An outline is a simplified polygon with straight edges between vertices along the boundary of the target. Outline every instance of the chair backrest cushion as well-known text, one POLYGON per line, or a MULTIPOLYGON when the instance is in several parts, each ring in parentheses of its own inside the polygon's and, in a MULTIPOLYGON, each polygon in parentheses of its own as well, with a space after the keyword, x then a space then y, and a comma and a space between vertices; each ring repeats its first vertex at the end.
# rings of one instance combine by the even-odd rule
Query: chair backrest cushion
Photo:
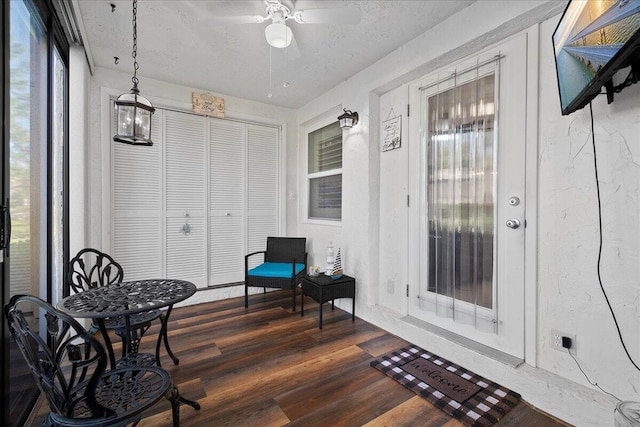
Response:
POLYGON ((265 258, 265 262, 280 263, 291 263, 295 258, 295 262, 301 264, 306 264, 306 238, 294 237, 268 237, 265 258))

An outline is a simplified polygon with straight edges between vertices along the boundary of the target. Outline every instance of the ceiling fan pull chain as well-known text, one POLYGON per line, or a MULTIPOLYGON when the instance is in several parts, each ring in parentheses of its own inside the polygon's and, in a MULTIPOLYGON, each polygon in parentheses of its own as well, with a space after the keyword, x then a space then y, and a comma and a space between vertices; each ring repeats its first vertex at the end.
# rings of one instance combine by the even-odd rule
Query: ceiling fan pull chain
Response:
POLYGON ((272 51, 273 47, 269 46, 269 89, 268 98, 272 98, 273 97, 272 88, 272 51))

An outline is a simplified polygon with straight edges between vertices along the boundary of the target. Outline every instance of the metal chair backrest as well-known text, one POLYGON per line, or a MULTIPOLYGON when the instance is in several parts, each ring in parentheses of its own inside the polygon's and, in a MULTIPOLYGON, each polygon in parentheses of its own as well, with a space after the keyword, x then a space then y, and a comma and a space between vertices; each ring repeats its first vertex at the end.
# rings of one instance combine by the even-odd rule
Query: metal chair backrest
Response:
POLYGON ((99 341, 90 334, 73 318, 57 310, 48 303, 34 296, 17 295, 13 297, 4 309, 11 334, 29 366, 39 388, 47 400, 51 411, 64 417, 73 418, 82 413, 89 418, 104 418, 113 415, 112 411, 100 405, 96 400, 96 389, 107 365, 106 351, 99 341), (45 319, 46 330, 39 331, 34 326, 38 324, 39 319, 45 319))
POLYGON ((122 282, 124 273, 122 267, 109 255, 93 248, 85 248, 80 251, 70 262, 68 277, 68 281, 71 288, 76 293, 88 290, 94 288, 122 282))

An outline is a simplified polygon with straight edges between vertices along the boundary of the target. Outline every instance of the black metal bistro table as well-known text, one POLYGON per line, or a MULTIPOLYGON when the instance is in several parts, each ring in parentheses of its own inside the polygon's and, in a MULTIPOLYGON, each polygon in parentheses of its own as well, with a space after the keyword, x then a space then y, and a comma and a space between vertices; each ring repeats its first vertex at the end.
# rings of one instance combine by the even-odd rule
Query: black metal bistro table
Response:
POLYGON ((181 280, 169 279, 152 279, 126 282, 95 288, 69 296, 58 303, 58 309, 74 317, 95 319, 100 328, 106 342, 112 367, 116 365, 115 357, 111 343, 104 324, 104 319, 124 316, 126 329, 125 340, 124 356, 137 352, 140 337, 132 335, 130 324, 130 315, 167 307, 167 312, 162 318, 161 336, 157 343, 155 363, 159 364, 159 350, 161 339, 165 339, 165 346, 174 363, 178 365, 179 359, 171 352, 167 339, 167 324, 173 305, 190 297, 196 292, 196 287, 193 283, 181 280))
MULTIPOLYGON (((58 309, 74 317, 95 319, 105 340, 112 367, 116 367, 115 355, 106 329, 104 325, 104 319, 122 316, 125 318, 125 342, 123 352, 123 358, 137 353, 140 337, 133 337, 130 325, 130 315, 167 307, 167 313, 162 317, 161 336, 158 340, 156 347, 156 357, 150 360, 159 365, 159 350, 161 338, 165 339, 165 348, 176 365, 179 359, 171 352, 167 339, 167 324, 173 305, 187 299, 196 292, 196 287, 193 283, 181 280, 169 279, 150 279, 135 281, 123 282, 111 285, 95 288, 69 296, 58 303, 58 309)), ((180 400, 192 406, 196 409, 200 409, 199 403, 188 400, 180 396, 180 400)))
POLYGON ((309 296, 319 303, 319 329, 322 329, 322 307, 325 302, 332 301, 332 309, 334 309, 334 300, 341 298, 352 298, 352 321, 355 321, 355 278, 346 275, 334 280, 329 276, 322 274, 318 276, 309 276, 306 272, 301 275, 301 316, 304 316, 304 297, 309 296))

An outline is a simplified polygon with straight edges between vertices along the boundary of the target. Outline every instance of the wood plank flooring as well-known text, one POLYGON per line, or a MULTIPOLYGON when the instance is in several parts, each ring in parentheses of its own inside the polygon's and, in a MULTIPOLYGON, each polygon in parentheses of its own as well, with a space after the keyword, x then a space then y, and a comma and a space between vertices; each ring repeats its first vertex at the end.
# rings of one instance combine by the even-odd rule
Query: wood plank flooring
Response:
MULTIPOLYGON (((448 416, 428 402, 369 365, 375 357, 407 344, 404 340, 357 318, 352 322, 351 315, 337 308, 332 312, 330 304, 325 305, 323 329, 318 330, 318 304, 309 298, 305 299, 305 316, 292 312, 289 290, 251 296, 248 310, 244 308, 243 299, 239 298, 173 309, 169 324, 169 339, 173 351, 180 359, 179 365, 175 365, 162 349, 161 364, 170 372, 182 395, 200 403, 201 411, 181 404, 180 416, 181 426, 306 426, 356 426, 379 427, 385 426, 462 427, 462 423, 448 416)), ((557 427, 569 425, 544 414, 522 401, 498 425, 504 427, 557 427)), ((163 401, 150 410, 139 426, 172 426, 170 404, 163 401)), ((140 351, 153 352, 158 326, 153 326, 143 341, 140 351)))

